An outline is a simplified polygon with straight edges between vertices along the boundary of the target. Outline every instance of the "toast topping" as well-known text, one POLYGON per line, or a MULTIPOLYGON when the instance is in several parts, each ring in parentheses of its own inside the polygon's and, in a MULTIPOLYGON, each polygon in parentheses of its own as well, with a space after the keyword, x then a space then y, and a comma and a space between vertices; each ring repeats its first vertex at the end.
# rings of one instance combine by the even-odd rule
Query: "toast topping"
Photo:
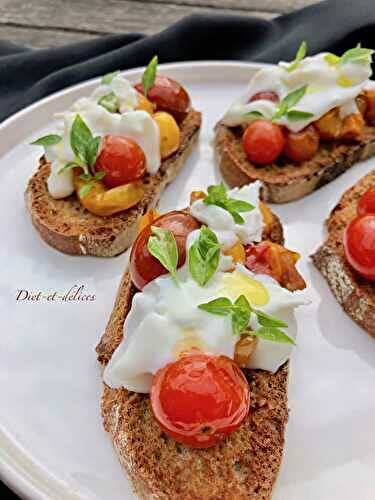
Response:
POLYGON ((325 53, 321 53, 311 57, 300 57, 306 51, 300 50, 293 64, 281 62, 276 66, 272 66, 261 70, 253 77, 244 95, 235 101, 223 118, 223 123, 229 126, 236 126, 251 122, 262 117, 275 122, 294 132, 299 132, 311 123, 317 120, 333 108, 338 107, 342 118, 358 111, 355 98, 363 92, 368 84, 371 73, 371 56, 373 51, 359 47, 346 52, 341 58, 325 53), (266 96, 265 93, 273 95, 272 99, 266 96), (297 96, 298 91, 303 95, 297 96))
POLYGON ((100 85, 89 96, 77 100, 68 111, 56 114, 58 133, 42 137, 32 144, 44 146, 46 159, 51 165, 49 177, 47 182, 49 194, 56 199, 68 197, 76 191, 79 200, 85 208, 96 215, 108 216, 132 207, 140 201, 144 190, 140 183, 145 175, 155 175, 158 171, 162 161, 176 152, 180 146, 181 132, 178 123, 186 116, 190 109, 190 99, 186 91, 179 83, 164 76, 157 76, 157 58, 155 55, 143 74, 142 83, 134 86, 117 72, 106 75, 102 78, 100 85), (101 196, 91 196, 89 203, 83 200, 93 189, 101 196), (137 196, 126 196, 129 191, 137 196))
POLYGON ((216 233, 218 239, 224 250, 228 250, 239 242, 245 244, 249 244, 255 241, 261 241, 264 224, 262 213, 259 203, 259 192, 261 185, 259 181, 245 186, 227 191, 223 184, 216 186, 212 186, 208 188, 208 195, 201 199, 197 199, 191 204, 190 211, 195 218, 206 225, 216 233))

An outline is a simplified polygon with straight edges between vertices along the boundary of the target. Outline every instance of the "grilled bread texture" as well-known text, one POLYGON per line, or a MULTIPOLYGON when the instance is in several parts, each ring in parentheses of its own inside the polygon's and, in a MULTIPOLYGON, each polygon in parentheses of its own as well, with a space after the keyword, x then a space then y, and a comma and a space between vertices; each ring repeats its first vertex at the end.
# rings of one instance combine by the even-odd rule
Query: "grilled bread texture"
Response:
POLYGON ((215 150, 220 170, 224 179, 231 187, 244 185, 259 180, 263 182, 263 200, 275 203, 284 203, 300 199, 335 179, 358 162, 365 160, 375 155, 375 127, 367 126, 360 142, 322 142, 317 153, 311 160, 297 163, 282 157, 275 163, 264 166, 256 166, 249 161, 242 147, 242 139, 243 131, 242 127, 229 127, 220 122, 215 126, 215 150))
POLYGON ((337 300, 348 315, 357 323, 370 334, 375 337, 375 283, 359 275, 348 263, 344 253, 343 236, 346 225, 356 217, 358 201, 368 188, 375 186, 375 170, 362 178, 352 187, 345 192, 338 203, 331 212, 326 222, 327 232, 327 239, 323 244, 312 256, 313 263, 323 275, 337 300))

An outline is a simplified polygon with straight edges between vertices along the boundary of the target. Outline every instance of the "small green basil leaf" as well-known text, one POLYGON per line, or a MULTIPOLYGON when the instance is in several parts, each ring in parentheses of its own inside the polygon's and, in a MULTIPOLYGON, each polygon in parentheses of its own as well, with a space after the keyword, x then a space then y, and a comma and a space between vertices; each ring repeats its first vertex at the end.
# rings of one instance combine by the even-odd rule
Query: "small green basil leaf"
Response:
POLYGON ((251 331, 251 335, 270 341, 274 342, 291 344, 295 345, 295 341, 285 333, 278 328, 270 327, 261 327, 255 331, 251 331))
POLYGON ((257 118, 262 118, 265 116, 259 111, 255 110, 253 111, 248 112, 243 116, 250 118, 259 119, 257 118))
POLYGON ((103 96, 98 100, 98 104, 104 108, 109 112, 112 113, 116 113, 119 109, 119 102, 118 98, 114 92, 110 91, 109 93, 103 96))
POLYGON ((178 260, 178 250, 175 238, 172 232, 166 229, 155 226, 151 226, 152 235, 150 237, 148 241, 148 251, 162 264, 164 268, 168 270, 171 275, 176 279, 176 272, 178 260))
POLYGON ((306 56, 307 50, 307 45, 306 41, 303 41, 300 45, 296 54, 294 61, 285 69, 289 72, 291 72, 299 67, 300 63, 304 58, 306 56))
POLYGON ((302 99, 306 92, 308 86, 305 85, 287 94, 282 100, 278 106, 271 120, 277 119, 283 116, 294 106, 302 99))
POLYGON ((92 133, 84 121, 78 113, 74 120, 70 133, 70 142, 72 150, 76 156, 86 164, 89 164, 88 151, 90 144, 93 139, 92 133))
POLYGON ((359 44, 356 48, 350 49, 343 54, 340 59, 340 64, 344 64, 349 62, 358 63, 367 63, 371 62, 371 57, 375 51, 371 49, 363 48, 359 44))
POLYGON ((94 183, 92 182, 88 182, 80 187, 79 192, 79 196, 82 198, 84 198, 91 190, 94 186, 94 183))
POLYGON ((87 160, 90 167, 94 167, 96 160, 98 152, 101 139, 101 137, 99 136, 95 136, 97 137, 92 138, 88 144, 87 151, 87 160))
POLYGON ((279 327, 286 328, 288 327, 288 323, 268 315, 265 313, 259 310, 254 310, 254 311, 257 316, 258 321, 261 326, 268 327, 279 327))
POLYGON ((310 118, 315 117, 313 113, 296 110, 289 110, 286 115, 288 120, 292 121, 292 122, 310 119, 310 118))
POLYGON ((222 316, 226 316, 232 314, 232 304, 229 298, 221 297, 211 301, 207 303, 201 304, 198 307, 203 310, 212 314, 222 316))
POLYGON ((100 171, 95 173, 94 178, 96 180, 101 180, 106 176, 106 172, 104 171, 100 171))
POLYGON ((194 243, 190 246, 189 253, 189 269, 193 278, 200 286, 204 286, 214 274, 216 272, 220 258, 220 246, 216 235, 207 227, 203 226, 200 230, 199 236, 194 243))
POLYGON ((68 162, 68 163, 64 165, 60 170, 59 168, 58 174, 60 174, 67 170, 77 167, 80 167, 80 165, 78 165, 74 162, 68 162))
POLYGON ((55 145, 61 142, 62 138, 60 135, 54 134, 49 134, 51 135, 46 135, 36 140, 31 143, 33 145, 38 145, 46 147, 55 145))
POLYGON ((247 328, 250 320, 250 316, 252 311, 252 309, 248 301, 244 295, 240 295, 234 303, 232 314, 232 330, 234 335, 238 335, 247 328))
POLYGON ((119 72, 121 71, 117 70, 116 71, 109 73, 103 76, 101 80, 101 84, 104 85, 110 85, 110 84, 117 75, 121 73, 119 72))
POLYGON ((143 91, 146 98, 148 96, 147 95, 150 89, 151 89, 155 82, 157 70, 158 61, 158 57, 156 54, 151 60, 145 70, 142 76, 142 83, 143 91))
POLYGON ((89 181, 92 180, 92 175, 89 173, 84 173, 80 175, 79 178, 85 181, 89 181))

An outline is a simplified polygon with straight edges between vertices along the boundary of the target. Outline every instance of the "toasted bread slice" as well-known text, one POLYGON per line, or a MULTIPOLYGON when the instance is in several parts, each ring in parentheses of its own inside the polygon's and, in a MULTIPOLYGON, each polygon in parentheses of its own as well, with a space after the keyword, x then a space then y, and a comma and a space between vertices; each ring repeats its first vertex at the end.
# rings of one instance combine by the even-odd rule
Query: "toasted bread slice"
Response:
POLYGON ((326 279, 337 300, 349 316, 370 334, 375 336, 375 283, 362 277, 347 263, 344 252, 343 235, 346 225, 356 217, 358 200, 370 186, 375 186, 375 170, 365 176, 352 187, 345 192, 339 202, 331 212, 326 224, 328 233, 327 238, 323 245, 311 256, 315 265, 326 279))
POLYGON ((29 181, 25 195, 27 206, 31 215, 32 223, 44 241, 56 249, 68 254, 77 255, 89 255, 105 257, 110 257, 122 253, 131 245, 136 235, 138 222, 143 214, 158 203, 161 193, 165 188, 177 175, 187 159, 198 137, 201 124, 201 114, 193 109, 181 124, 181 140, 179 149, 171 156, 163 161, 157 174, 153 176, 146 176, 144 180, 145 186, 145 194, 143 198, 136 206, 112 216, 103 217, 94 215, 86 210, 79 202, 75 194, 65 199, 56 200, 49 195, 46 182, 50 171, 50 166, 42 157, 38 170, 29 181))
POLYGON ((230 128, 219 122, 215 129, 215 149, 218 163, 224 179, 231 187, 244 185, 257 180, 262 181, 264 187, 262 196, 265 201, 276 203, 283 203, 292 201, 303 197, 333 180, 355 164, 375 155, 375 127, 366 126, 362 141, 349 143, 329 142, 322 142, 318 151, 312 160, 298 163, 282 158, 276 163, 260 167, 254 165, 248 160, 242 146, 242 137, 243 131, 241 127, 230 128))
MULTIPOLYGON (((272 489, 281 463, 284 444, 284 432, 288 417, 287 396, 288 362, 274 374, 260 370, 245 370, 251 389, 251 411, 244 424, 224 441, 214 447, 203 450, 191 449, 179 444, 164 434, 153 417, 148 395, 131 392, 124 389, 112 389, 105 385, 102 400, 102 412, 105 430, 110 433, 120 461, 132 481, 136 493, 141 499, 196 500, 266 500, 271 498, 272 489)), ((123 326, 136 290, 126 272, 121 281, 113 311, 104 334, 97 348, 98 359, 103 365, 107 364, 123 337, 123 326)), ((283 235, 281 224, 275 216, 273 227, 262 237, 283 244, 283 235)))

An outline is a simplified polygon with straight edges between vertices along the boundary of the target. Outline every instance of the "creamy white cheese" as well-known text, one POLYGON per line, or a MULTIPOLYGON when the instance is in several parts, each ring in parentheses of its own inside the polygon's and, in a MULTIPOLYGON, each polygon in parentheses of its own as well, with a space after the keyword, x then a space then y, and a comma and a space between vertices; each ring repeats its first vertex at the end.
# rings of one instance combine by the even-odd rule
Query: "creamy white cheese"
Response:
POLYGON ((343 64, 332 65, 327 62, 325 52, 314 56, 303 59, 295 70, 289 72, 285 69, 289 64, 282 62, 275 66, 271 66, 258 71, 251 80, 245 93, 233 103, 223 118, 223 122, 229 126, 235 126, 253 121, 255 118, 246 114, 253 111, 260 111, 266 119, 270 119, 275 111, 278 104, 267 100, 259 100, 248 103, 249 99, 258 92, 267 91, 275 92, 281 100, 289 93, 305 85, 308 86, 306 94, 292 109, 313 113, 312 117, 297 121, 291 121, 285 116, 275 121, 296 133, 314 121, 318 119, 334 107, 340 107, 342 116, 358 111, 354 99, 369 85, 369 79, 372 73, 370 63, 356 63, 350 62, 343 64))
POLYGON ((228 197, 248 202, 252 204, 255 208, 248 212, 241 212, 240 214, 244 220, 244 224, 236 224, 231 214, 221 207, 214 205, 206 205, 203 200, 198 200, 194 202, 190 208, 191 215, 207 226, 215 232, 224 249, 228 249, 232 246, 239 240, 244 244, 248 244, 261 241, 264 224, 262 214, 259 207, 259 191, 262 184, 258 181, 239 188, 235 188, 227 192, 228 197))
MULTIPOLYGON (((230 316, 217 316, 200 309, 198 305, 223 296, 235 300, 244 290, 244 280, 250 279, 249 286, 245 292, 250 302, 255 288, 261 286, 268 296, 268 302, 258 308, 263 311, 288 322, 289 326, 286 331, 289 336, 295 338, 296 334, 294 315, 294 308, 307 303, 303 292, 289 292, 269 277, 255 275, 239 264, 234 273, 217 272, 205 286, 201 287, 193 281, 186 265, 178 271, 179 286, 169 275, 160 277, 149 283, 143 290, 134 296, 132 306, 124 324, 124 338, 114 353, 104 372, 104 382, 114 388, 124 387, 133 391, 147 393, 150 389, 153 375, 168 363, 174 361, 188 347, 195 347, 208 354, 217 355, 225 355, 233 359, 235 347, 239 337, 232 333, 230 316)), ((248 367, 263 369, 275 372, 290 356, 293 346, 259 339, 255 354, 251 359, 248 367)), ((256 327, 256 320, 253 314, 250 323, 252 327, 256 327)))
POLYGON ((58 173, 65 164, 74 160, 74 155, 70 145, 70 133, 75 117, 79 114, 95 136, 115 135, 126 136, 134 140, 142 149, 146 158, 146 169, 151 174, 155 174, 161 165, 160 150, 160 134, 158 125, 147 112, 133 109, 138 103, 137 93, 127 80, 118 75, 112 81, 110 85, 101 85, 94 91, 90 97, 80 99, 73 104, 71 110, 56 114, 57 123, 56 128, 57 134, 62 135, 62 140, 57 145, 45 147, 45 153, 47 160, 51 162, 51 172, 47 182, 49 192, 53 198, 64 198, 74 192, 73 175, 71 169, 58 173), (98 104, 98 100, 112 90, 119 98, 121 113, 112 113, 98 104))

